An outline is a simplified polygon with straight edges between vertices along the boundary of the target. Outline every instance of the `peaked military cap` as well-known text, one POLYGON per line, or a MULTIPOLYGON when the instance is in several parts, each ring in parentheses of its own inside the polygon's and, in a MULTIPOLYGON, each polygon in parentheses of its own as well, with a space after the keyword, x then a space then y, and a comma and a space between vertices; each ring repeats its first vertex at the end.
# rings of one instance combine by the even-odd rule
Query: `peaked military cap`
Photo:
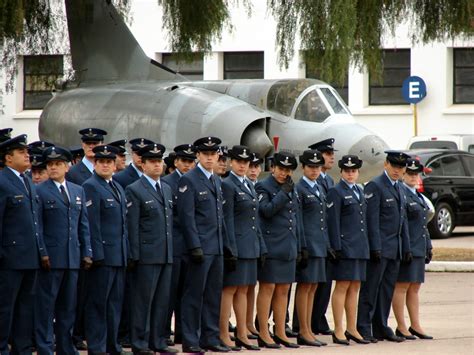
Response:
POLYGON ((44 160, 42 155, 35 154, 30 156, 29 160, 30 158, 31 169, 34 170, 42 170, 46 169, 46 163, 44 160))
POLYGON ((409 158, 407 161, 407 166, 406 171, 409 172, 414 173, 418 173, 422 172, 424 167, 418 159, 409 158))
POLYGON ((93 148, 93 152, 95 153, 94 159, 115 159, 119 151, 116 147, 108 145, 101 145, 93 148))
POLYGON ((363 161, 359 159, 359 157, 355 155, 344 155, 338 162, 338 164, 339 168, 344 169, 359 169, 362 167, 363 161))
POLYGON ((317 150, 321 152, 334 151, 338 151, 333 147, 335 140, 334 138, 330 138, 317 142, 307 147, 312 150, 317 150))
POLYGON ((123 140, 119 140, 111 142, 108 145, 118 148, 119 152, 118 154, 122 155, 126 155, 127 153, 126 146, 127 140, 125 139, 121 139, 123 140))
POLYGON ((175 168, 175 164, 174 164, 176 157, 177 157, 176 152, 173 151, 169 153, 168 156, 163 159, 168 169, 169 168, 175 168))
POLYGON ((10 139, 9 139, 5 141, 0 144, 0 152, 4 153, 11 150, 28 148, 27 141, 27 134, 23 134, 10 139))
POLYGON ((183 145, 179 145, 174 148, 174 152, 176 153, 176 157, 192 160, 196 160, 196 151, 195 147, 191 144, 181 144, 183 145))
POLYGON ((5 141, 11 138, 11 133, 13 129, 11 128, 7 128, 3 129, 0 129, 0 143, 5 141))
POLYGON ((323 166, 325 162, 321 152, 313 149, 314 150, 305 150, 302 155, 299 156, 299 160, 302 164, 310 166, 323 166))
POLYGON ((252 158, 251 159, 250 164, 253 165, 259 165, 263 163, 263 160, 258 153, 251 153, 252 158))
POLYGON ((218 151, 219 147, 219 145, 222 141, 218 138, 217 137, 207 136, 209 137, 204 137, 199 139, 195 141, 193 145, 196 147, 197 151, 218 151))
POLYGON ((292 153, 286 152, 279 152, 274 154, 273 159, 273 164, 281 167, 288 168, 292 170, 296 169, 298 164, 296 159, 294 155, 292 153))
POLYGON ((402 167, 405 167, 407 164, 407 160, 411 158, 409 155, 403 152, 394 150, 388 150, 384 152, 387 154, 386 160, 391 163, 390 164, 402 167))
POLYGON ((218 151, 219 159, 226 159, 229 155, 228 147, 226 146, 221 146, 223 145, 219 146, 218 151))
POLYGON ((166 149, 164 146, 158 143, 154 143, 146 146, 140 149, 137 153, 137 154, 143 158, 148 158, 148 159, 152 158, 157 159, 162 159, 164 153, 166 149))
POLYGON ((228 152, 228 154, 231 159, 247 161, 251 161, 253 157, 252 154, 247 146, 239 145, 234 145, 228 152))
POLYGON ((47 148, 44 152, 42 156, 44 161, 46 162, 60 160, 68 162, 69 162, 73 159, 71 152, 67 149, 61 147, 55 146, 47 148))
POLYGON ((148 145, 156 143, 151 140, 144 138, 134 138, 129 141, 129 143, 133 152, 137 152, 148 145))
POLYGON ((84 128, 86 129, 81 129, 78 133, 82 135, 80 139, 84 142, 101 142, 104 140, 104 136, 107 135, 107 131, 97 128, 84 128))

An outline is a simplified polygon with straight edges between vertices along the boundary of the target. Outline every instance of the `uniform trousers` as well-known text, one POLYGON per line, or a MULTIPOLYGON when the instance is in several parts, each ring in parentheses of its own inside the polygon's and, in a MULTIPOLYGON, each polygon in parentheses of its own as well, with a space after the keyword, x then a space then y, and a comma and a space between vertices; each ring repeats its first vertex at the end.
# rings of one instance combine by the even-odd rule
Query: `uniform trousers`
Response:
POLYGON ((220 345, 219 330, 219 325, 220 307, 223 283, 223 255, 204 255, 204 259, 202 263, 193 263, 186 255, 186 261, 188 268, 185 277, 184 287, 182 301, 181 305, 182 315, 183 346, 187 347, 194 346, 199 346, 204 347, 220 345))
POLYGON ((400 264, 400 260, 393 260, 382 257, 381 261, 377 263, 369 260, 367 264, 366 281, 362 283, 359 297, 357 321, 357 329, 362 336, 373 336, 377 338, 382 338, 393 335, 393 331, 388 325, 388 319, 391 307, 395 284, 398 276, 400 264))
POLYGON ((174 331, 175 337, 174 335, 175 342, 177 341, 182 342, 181 310, 181 301, 183 292, 186 264, 183 257, 179 256, 173 256, 173 261, 171 281, 170 289, 169 306, 167 325, 167 329, 166 329, 168 338, 171 334, 171 327, 173 312, 175 317, 174 331))
POLYGON ((87 296, 85 314, 86 333, 85 332, 89 353, 101 353, 118 354, 122 351, 118 341, 118 331, 121 315, 124 291, 125 271, 125 267, 103 266, 98 267, 94 267, 88 272, 87 279, 87 296))
POLYGON ((172 264, 154 264, 148 265, 142 264, 138 264, 133 272, 129 273, 131 284, 131 344, 133 350, 142 350, 146 349, 157 350, 166 348, 166 324, 168 312, 169 292, 172 268, 172 264))
POLYGON ((48 355, 54 353, 54 344, 56 340, 56 350, 58 354, 62 354, 73 355, 78 353, 73 343, 72 335, 75 319, 75 314, 77 295, 78 270, 60 269, 54 269, 50 271, 39 270, 37 280, 37 289, 35 299, 35 309, 34 313, 35 325, 35 335, 37 350, 39 355, 48 355), (55 320, 54 326, 53 319, 55 320))

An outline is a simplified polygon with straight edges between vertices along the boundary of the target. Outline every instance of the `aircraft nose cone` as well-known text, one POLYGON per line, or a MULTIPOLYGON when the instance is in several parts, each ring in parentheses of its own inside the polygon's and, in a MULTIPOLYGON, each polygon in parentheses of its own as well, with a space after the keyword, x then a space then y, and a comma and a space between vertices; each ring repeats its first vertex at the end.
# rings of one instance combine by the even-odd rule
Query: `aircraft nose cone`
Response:
POLYGON ((388 149, 388 145, 379 137, 373 134, 369 134, 364 136, 349 148, 349 154, 357 155, 361 159, 363 160, 363 165, 360 171, 359 182, 363 183, 378 175, 382 172, 385 155, 384 151, 388 149))

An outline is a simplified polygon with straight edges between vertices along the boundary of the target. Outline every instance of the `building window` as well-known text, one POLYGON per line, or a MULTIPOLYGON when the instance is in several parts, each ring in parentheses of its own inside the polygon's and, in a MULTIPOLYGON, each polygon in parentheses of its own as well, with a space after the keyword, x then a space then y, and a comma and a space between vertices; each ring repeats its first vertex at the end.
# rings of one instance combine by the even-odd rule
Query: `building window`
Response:
POLYGON ((383 69, 380 82, 374 78, 370 78, 369 97, 369 105, 405 105, 408 103, 403 99, 402 92, 402 86, 405 79, 410 76, 410 49, 398 49, 394 50, 383 50, 383 61, 382 65, 383 69))
POLYGON ((174 53, 162 53, 162 64, 180 74, 184 76, 188 79, 192 81, 203 80, 203 53, 194 53, 190 59, 184 59, 178 58, 178 55, 174 53))
POLYGON ((63 55, 40 55, 38 56, 24 56, 24 84, 23 109, 27 110, 32 109, 42 109, 51 98, 52 96, 52 90, 57 80, 63 77, 63 55))
POLYGON ((224 79, 264 79, 264 52, 226 52, 224 55, 224 79))
POLYGON ((474 48, 453 48, 454 56, 454 61, 453 100, 454 104, 474 104, 474 48))
MULTIPOLYGON (((328 84, 332 86, 338 93, 341 98, 342 98, 346 105, 348 105, 349 101, 348 94, 348 70, 345 74, 344 82, 342 85, 339 83, 332 82, 328 82, 328 84)), ((309 78, 321 80, 325 81, 322 75, 320 75, 317 69, 312 66, 308 63, 306 65, 306 78, 309 78)))

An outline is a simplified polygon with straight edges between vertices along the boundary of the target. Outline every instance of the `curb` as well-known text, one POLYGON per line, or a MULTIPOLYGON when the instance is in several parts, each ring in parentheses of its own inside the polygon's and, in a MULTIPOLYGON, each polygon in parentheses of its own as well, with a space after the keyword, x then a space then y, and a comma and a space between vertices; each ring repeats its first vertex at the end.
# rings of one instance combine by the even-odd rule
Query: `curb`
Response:
POLYGON ((474 272, 474 261, 463 261, 459 262, 449 261, 432 261, 431 263, 425 266, 425 271, 430 272, 474 272))

